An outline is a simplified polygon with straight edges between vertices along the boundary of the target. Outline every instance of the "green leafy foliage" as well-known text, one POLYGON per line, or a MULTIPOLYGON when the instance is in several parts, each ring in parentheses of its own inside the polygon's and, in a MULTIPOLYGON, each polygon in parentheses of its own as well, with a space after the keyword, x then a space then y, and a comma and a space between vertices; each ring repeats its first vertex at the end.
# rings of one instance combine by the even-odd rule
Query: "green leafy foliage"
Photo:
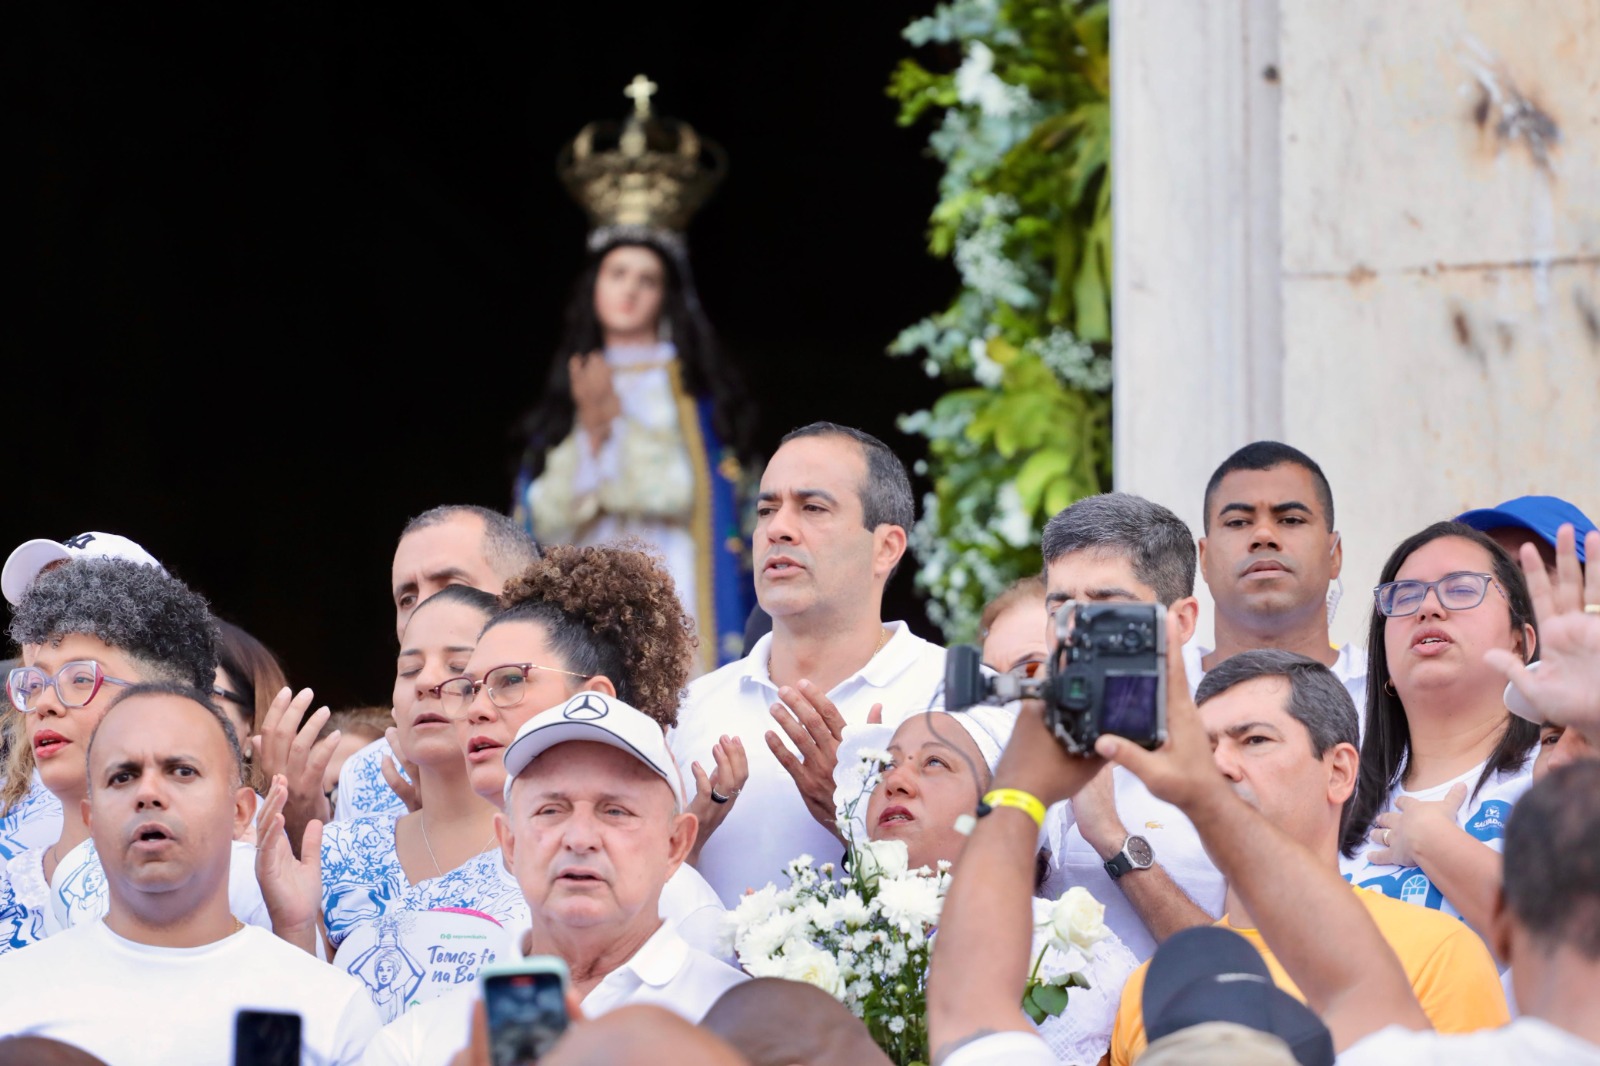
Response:
POLYGON ((934 484, 911 540, 930 614, 950 641, 972 639, 983 604, 1016 578, 1039 569, 1038 532, 1048 517, 1081 497, 1106 490, 1110 485, 1111 230, 1110 195, 1109 6, 1105 0, 950 0, 909 25, 903 34, 912 45, 954 45, 963 57, 957 69, 939 73, 908 57, 892 73, 887 93, 899 102, 901 125, 933 120, 929 150, 946 165, 928 228, 929 251, 954 260, 963 285, 949 307, 905 329, 888 348, 893 356, 921 355, 926 371, 951 385, 931 409, 902 416, 901 429, 925 437, 929 454, 919 468, 934 484))

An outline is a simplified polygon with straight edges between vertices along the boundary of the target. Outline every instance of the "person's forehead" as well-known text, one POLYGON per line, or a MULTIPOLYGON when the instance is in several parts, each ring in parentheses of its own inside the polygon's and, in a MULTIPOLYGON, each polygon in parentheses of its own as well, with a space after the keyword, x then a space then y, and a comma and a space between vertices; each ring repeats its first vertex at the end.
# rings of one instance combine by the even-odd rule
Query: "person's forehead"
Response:
POLYGON ((483 549, 484 527, 482 518, 471 514, 458 514, 406 535, 397 546, 393 564, 396 579, 412 577, 416 574, 451 568, 478 569, 488 566, 483 549))
POLYGON ((950 713, 929 713, 916 715, 908 719, 897 728, 890 743, 891 749, 904 753, 914 752, 928 745, 939 745, 959 751, 977 761, 983 761, 982 752, 966 729, 950 713))
POLYGON ((1241 504, 1270 507, 1291 501, 1303 504, 1319 515, 1322 506, 1318 483, 1311 471, 1297 463, 1284 462, 1263 470, 1233 470, 1223 476, 1209 502, 1210 509, 1215 513, 1228 504, 1241 504))
POLYGON ((1554 547, 1540 535, 1524 527, 1503 526, 1486 530, 1485 535, 1506 550, 1515 560, 1521 546, 1526 543, 1531 543, 1536 547, 1547 566, 1553 565, 1555 561, 1554 547))
MULTIPOLYGON (((92 635, 72 632, 34 647, 31 664, 47 670, 56 668, 70 661, 91 660, 99 662, 108 674, 120 669, 131 673, 132 659, 121 650, 92 635)), ((132 677, 124 679, 138 680, 132 677)))
POLYGON ((1066 553, 1048 565, 1045 577, 1049 595, 1079 595, 1090 589, 1122 588, 1148 602, 1155 602, 1157 598, 1155 591, 1136 577, 1133 559, 1128 554, 1109 548, 1093 548, 1066 553))
POLYGON ((806 489, 822 489, 836 493, 847 490, 852 497, 857 493, 866 475, 866 462, 861 445, 848 437, 829 434, 797 438, 782 445, 764 469, 761 486, 762 493, 800 491, 806 489))
POLYGON ((1396 574, 1397 578, 1431 580, 1455 571, 1493 572, 1491 556, 1481 545, 1457 536, 1446 536, 1437 538, 1417 548, 1403 561, 1396 574))
POLYGON ((1289 681, 1278 674, 1252 678, 1234 685, 1210 698, 1198 706, 1208 731, 1218 731, 1244 721, 1260 721, 1278 725, 1294 721, 1287 709, 1291 691, 1289 681))
POLYGON ((106 714, 95 733, 93 755, 96 767, 131 760, 156 761, 180 754, 209 761, 225 762, 230 756, 227 742, 220 725, 209 712, 189 699, 165 694, 145 694, 121 700, 106 714))
POLYGON ((636 245, 624 245, 613 249, 606 253, 602 260, 602 269, 611 269, 626 268, 640 272, 649 271, 659 274, 663 272, 662 262, 659 256, 650 249, 636 245))

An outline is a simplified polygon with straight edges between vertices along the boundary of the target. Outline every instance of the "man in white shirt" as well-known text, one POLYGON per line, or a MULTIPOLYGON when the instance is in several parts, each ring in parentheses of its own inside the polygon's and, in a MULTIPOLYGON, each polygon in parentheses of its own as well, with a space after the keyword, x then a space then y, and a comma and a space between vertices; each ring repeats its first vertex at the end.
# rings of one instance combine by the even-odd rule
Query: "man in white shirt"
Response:
POLYGON ((844 849, 834 819, 832 775, 844 726, 863 724, 876 706, 890 726, 935 704, 943 681, 944 649, 912 634, 903 622, 883 623, 881 616, 884 587, 903 557, 915 508, 904 465, 882 441, 857 429, 817 422, 787 434, 762 475, 753 545, 757 600, 772 620, 772 630, 742 659, 693 681, 669 742, 680 767, 705 759, 722 737, 738 738, 748 759, 748 778, 738 793, 719 791, 711 779, 712 815, 721 821, 701 826, 696 865, 728 906, 747 890, 781 880, 785 865, 802 854, 836 863, 844 849))
POLYGON ((1220 464, 1206 486, 1203 507, 1205 534, 1198 543, 1201 572, 1214 600, 1214 649, 1185 649, 1192 682, 1199 684, 1199 674, 1239 651, 1270 647, 1300 653, 1327 665, 1346 687, 1358 709, 1365 712, 1366 651, 1353 643, 1336 649, 1330 642, 1329 624, 1342 566, 1341 536, 1335 529, 1332 489, 1319 466, 1303 452, 1277 441, 1256 441, 1239 449, 1220 464))
MULTIPOLYGON (((462 584, 498 595, 508 581, 540 558, 539 545, 507 516, 480 506, 447 504, 433 507, 406 522, 392 557, 391 597, 395 607, 397 640, 418 604, 448 585, 462 584)), ((407 813, 407 805, 394 786, 409 790, 409 782, 400 775, 389 740, 385 736, 352 753, 340 771, 333 817, 341 822, 371 815, 407 813)))
MULTIPOLYGON (((1152 796, 1136 776, 1109 766, 1069 803, 1050 808, 1042 835, 1050 854, 1041 896, 1057 897, 1074 884, 1084 886, 1106 907, 1105 922, 1139 959, 1149 958, 1157 943, 1179 929, 1210 923, 1220 916, 1227 887, 1182 811, 1152 796)), ((1186 523, 1168 508, 1131 494, 1111 493, 1085 498, 1060 511, 1046 525, 1040 542, 1045 563, 1047 645, 1055 645, 1053 613, 1069 600, 1093 603, 1162 603, 1176 622, 1180 642, 1193 635, 1199 608, 1194 595, 1195 543, 1186 523)))
MULTIPOLYGON (((689 946, 659 912, 661 889, 685 859, 696 837, 696 819, 686 808, 681 778, 657 722, 615 697, 597 691, 581 691, 560 705, 527 721, 506 751, 506 810, 495 819, 503 854, 529 905, 531 926, 518 940, 522 955, 557 955, 566 962, 584 1015, 592 1018, 625 1004, 656 1003, 696 1023, 725 990, 749 978, 741 972, 689 946)), ((382 1031, 364 1060, 370 1066, 441 1066, 468 1042, 475 989, 463 988, 417 1006, 382 1031)))
POLYGON ((110 908, 105 920, 75 927, 0 960, 0 1031, 57 1038, 119 1064, 212 1063, 225 1066, 235 1061, 234 1028, 238 1010, 286 1012, 300 1016, 302 1062, 353 1064, 378 1026, 378 1017, 359 982, 231 915, 227 886, 233 839, 250 825, 255 796, 243 782, 242 754, 221 712, 198 690, 169 683, 133 685, 106 711, 89 743, 86 817, 109 884, 110 908))

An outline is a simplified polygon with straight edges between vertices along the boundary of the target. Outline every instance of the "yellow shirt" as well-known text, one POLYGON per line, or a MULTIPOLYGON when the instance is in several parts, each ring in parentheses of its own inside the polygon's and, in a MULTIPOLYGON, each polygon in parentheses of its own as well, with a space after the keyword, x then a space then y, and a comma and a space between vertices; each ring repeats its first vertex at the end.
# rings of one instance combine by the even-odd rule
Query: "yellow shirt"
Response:
MULTIPOLYGON (((1403 966, 1417 999, 1437 1032, 1460 1033, 1504 1025, 1510 1021, 1504 992, 1494 961, 1480 937, 1462 921, 1370 890, 1354 889, 1403 966)), ((1124 987, 1113 1032, 1110 1052, 1112 1066, 1129 1066, 1143 1051, 1147 1043, 1142 1017, 1142 989, 1148 961, 1135 970, 1124 987)), ((1215 924, 1244 936, 1262 954, 1276 985, 1304 1001, 1304 997, 1255 929, 1234 928, 1225 916, 1215 924)))

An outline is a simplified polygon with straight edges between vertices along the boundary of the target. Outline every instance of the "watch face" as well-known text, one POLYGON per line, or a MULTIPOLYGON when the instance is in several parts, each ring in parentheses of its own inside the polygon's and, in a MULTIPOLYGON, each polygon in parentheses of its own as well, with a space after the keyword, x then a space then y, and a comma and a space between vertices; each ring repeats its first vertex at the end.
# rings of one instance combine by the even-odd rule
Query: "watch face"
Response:
POLYGON ((1136 867, 1147 867, 1153 863, 1153 851, 1148 842, 1142 836, 1130 836, 1125 843, 1125 852, 1136 867))

